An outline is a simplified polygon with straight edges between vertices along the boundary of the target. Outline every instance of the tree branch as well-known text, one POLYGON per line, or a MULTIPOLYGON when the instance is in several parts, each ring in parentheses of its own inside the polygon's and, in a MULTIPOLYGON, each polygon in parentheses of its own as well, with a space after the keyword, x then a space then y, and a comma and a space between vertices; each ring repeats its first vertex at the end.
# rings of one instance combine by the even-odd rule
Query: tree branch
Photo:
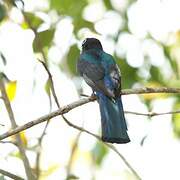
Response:
MULTIPOLYGON (((16 140, 17 146, 20 152, 24 166, 27 177, 29 180, 33 180, 35 179, 33 173, 32 173, 28 158, 27 157, 25 153, 25 151, 23 143, 19 134, 16 135, 16 140)), ((17 127, 17 126, 13 112, 9 99, 6 92, 5 86, 3 80, 3 78, 1 78, 0 81, 0 88, 4 103, 9 116, 9 118, 11 122, 12 129, 16 129, 17 127)))
POLYGON ((142 88, 132 89, 122 90, 121 94, 123 95, 136 94, 141 94, 156 93, 180 93, 180 88, 169 88, 165 87, 155 88, 146 87, 142 88))
MULTIPOLYGON (((64 106, 59 109, 41 117, 35 120, 29 122, 21 126, 15 128, 15 129, 7 131, 7 132, 1 135, 0 136, 0 140, 4 139, 8 137, 18 133, 22 131, 30 128, 38 124, 46 121, 54 117, 67 113, 73 109, 77 108, 78 107, 88 103, 96 100, 96 97, 94 96, 89 96, 91 97, 83 98, 68 105, 64 106)), ((130 89, 122 90, 122 95, 136 94, 136 93, 140 94, 144 93, 180 93, 180 88, 153 88, 155 89, 150 88, 139 88, 141 89, 128 90, 130 89), (145 90, 148 89, 147 91, 145 90), (151 91, 149 90, 151 89, 151 91)), ((170 113, 169 111, 168 113, 170 113)), ((177 113, 179 113, 178 111, 177 113)), ((166 114, 165 112, 164 114, 166 114)))
POLYGON ((25 179, 18 176, 14 174, 13 174, 10 172, 0 169, 0 174, 1 174, 8 177, 13 179, 16 180, 25 180, 25 179))
POLYGON ((124 111, 124 113, 129 114, 139 115, 151 117, 163 115, 176 114, 180 113, 180 110, 176 110, 178 111, 172 111, 159 113, 155 112, 144 113, 136 112, 128 111, 124 111))

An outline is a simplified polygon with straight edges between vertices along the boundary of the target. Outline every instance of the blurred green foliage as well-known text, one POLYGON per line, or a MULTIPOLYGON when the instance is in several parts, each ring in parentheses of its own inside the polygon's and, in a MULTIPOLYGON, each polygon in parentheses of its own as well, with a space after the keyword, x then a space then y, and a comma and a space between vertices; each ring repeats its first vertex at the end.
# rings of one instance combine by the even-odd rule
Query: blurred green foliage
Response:
POLYGON ((101 164, 104 158, 108 152, 107 146, 106 148, 102 143, 99 142, 98 141, 94 147, 91 152, 92 156, 92 157, 94 161, 97 166, 101 166, 101 164))
POLYGON ((55 29, 52 28, 52 29, 47 30, 37 33, 33 43, 33 46, 34 52, 41 52, 44 47, 50 47, 54 36, 55 29))
POLYGON ((5 177, 1 175, 0 178, 0 180, 5 180, 5 177))
POLYGON ((67 1, 61 0, 51 0, 50 3, 50 8, 51 8, 57 11, 60 15, 69 16, 73 19, 74 30, 76 33, 78 32, 80 28, 85 27, 92 29, 93 29, 93 24, 87 21, 82 17, 83 11, 86 6, 88 4, 87 0, 83 0, 76 2, 78 1, 70 0, 65 0, 67 1))
POLYGON ((4 6, 0 4, 0 23, 6 16, 6 10, 4 6))
POLYGON ((43 22, 43 20, 39 17, 34 14, 35 13, 28 12, 24 12, 24 16, 26 20, 26 22, 24 22, 23 27, 27 28, 31 28, 36 30, 43 22))
MULTIPOLYGON (((83 15, 85 8, 95 1, 85 0, 78 1, 72 0, 49 0, 49 8, 44 10, 42 8, 41 13, 48 15, 53 12, 57 14, 60 20, 54 22, 46 29, 41 30, 41 26, 46 22, 42 19, 44 18, 39 17, 35 11, 29 12, 23 12, 24 20, 20 25, 23 28, 32 29, 35 35, 33 43, 33 49, 35 53, 44 53, 44 49, 46 49, 47 53, 45 53, 47 60, 48 58, 47 54, 54 44, 54 37, 57 29, 57 25, 59 21, 68 17, 72 20, 73 28, 73 37, 77 40, 71 44, 66 53, 66 62, 61 61, 59 67, 63 68, 62 65, 70 71, 65 72, 70 74, 72 76, 78 76, 76 69, 76 62, 80 53, 80 50, 76 42, 82 40, 78 34, 83 28, 87 28, 90 31, 99 34, 96 32, 95 23, 85 20, 83 15)), ((152 87, 163 86, 169 87, 172 86, 176 87, 180 87, 180 83, 179 79, 180 75, 180 63, 179 59, 175 56, 173 56, 174 49, 180 45, 180 33, 178 32, 176 37, 177 41, 174 45, 167 45, 167 44, 154 39, 151 35, 147 35, 144 39, 152 39, 156 44, 161 46, 165 57, 166 62, 169 63, 171 70, 170 76, 165 78, 161 66, 155 66, 149 62, 149 69, 145 69, 150 76, 148 78, 144 78, 138 74, 140 69, 143 69, 143 65, 140 67, 134 67, 129 64, 126 56, 118 56, 116 52, 112 54, 115 58, 118 65, 120 66, 122 74, 122 88, 132 88, 135 84, 139 84, 141 86, 148 86, 152 87)), ((119 14, 123 19, 123 26, 119 28, 118 33, 115 37, 108 37, 117 45, 117 41, 122 33, 128 33, 135 36, 131 31, 129 27, 129 20, 127 14, 128 10, 132 4, 136 2, 135 0, 126 0, 128 5, 121 11, 116 9, 112 4, 111 0, 104 0, 102 2, 107 11, 110 10, 119 14)), ((94 160, 97 166, 100 166, 102 162, 108 151, 101 143, 97 142, 91 152, 92 157, 94 160)), ((2 23, 7 17, 7 11, 9 11, 13 8, 17 8, 13 0, 7 0, 0 4, 0 22, 2 23)), ((175 135, 180 138, 180 114, 174 114, 172 119, 175 135)), ((144 101, 149 110, 150 109, 150 105, 154 98, 163 98, 159 95, 153 96, 146 95, 141 97, 144 101)), ((180 96, 175 94, 173 95, 176 100, 174 104, 174 109, 180 109, 180 96)), ((49 79, 44 86, 47 94, 50 96, 50 84, 49 79)), ((5 65, 6 61, 3 52, 0 53, 1 58, 5 65)), ((0 176, 0 179, 3 179, 3 176, 0 176)))
POLYGON ((79 57, 80 51, 77 46, 78 45, 75 45, 71 46, 71 47, 67 56, 67 64, 71 73, 74 75, 77 75, 76 65, 77 59, 78 55, 79 57), (77 58, 74 58, 75 57, 77 58))

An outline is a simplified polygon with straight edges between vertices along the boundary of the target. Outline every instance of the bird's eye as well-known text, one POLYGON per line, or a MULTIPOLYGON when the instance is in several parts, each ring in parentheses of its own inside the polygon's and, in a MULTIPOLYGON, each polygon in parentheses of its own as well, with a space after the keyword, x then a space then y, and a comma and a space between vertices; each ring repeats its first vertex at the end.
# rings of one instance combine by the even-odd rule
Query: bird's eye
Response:
POLYGON ((86 39, 85 39, 82 43, 83 46, 86 42, 88 40, 86 39))

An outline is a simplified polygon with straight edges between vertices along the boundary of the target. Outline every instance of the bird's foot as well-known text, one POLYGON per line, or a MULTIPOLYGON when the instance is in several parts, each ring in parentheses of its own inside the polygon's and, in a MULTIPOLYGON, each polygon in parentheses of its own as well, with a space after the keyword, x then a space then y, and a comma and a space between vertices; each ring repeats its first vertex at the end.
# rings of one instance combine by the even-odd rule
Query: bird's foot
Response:
POLYGON ((97 96, 94 91, 93 91, 90 97, 92 99, 96 99, 97 97, 97 96))

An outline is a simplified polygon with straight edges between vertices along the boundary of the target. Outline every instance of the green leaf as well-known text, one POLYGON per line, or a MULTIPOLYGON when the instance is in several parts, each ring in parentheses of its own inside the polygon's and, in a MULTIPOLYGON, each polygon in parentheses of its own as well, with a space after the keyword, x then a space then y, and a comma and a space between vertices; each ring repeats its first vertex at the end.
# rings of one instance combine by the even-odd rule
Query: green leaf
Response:
POLYGON ((171 48, 167 46, 162 45, 164 52, 164 54, 167 58, 168 59, 172 69, 173 69, 173 70, 175 74, 177 79, 179 78, 180 74, 178 67, 177 61, 171 57, 171 48))
POLYGON ((50 3, 50 7, 58 11, 60 14, 72 16, 73 17, 77 17, 75 16, 81 15, 83 8, 87 5, 87 1, 85 0, 78 1, 78 2, 74 0, 51 0, 50 3))
POLYGON ((1 4, 0 5, 0 23, 6 16, 6 11, 5 7, 1 4))
POLYGON ((80 28, 84 27, 88 28, 94 31, 94 27, 93 23, 87 21, 83 19, 82 15, 84 7, 89 3, 85 0, 78 1, 78 3, 74 0, 65 0, 67 1, 61 0, 51 0, 50 3, 51 8, 55 9, 56 10, 61 14, 64 15, 71 16, 73 20, 74 30, 76 34, 80 28))
POLYGON ((30 26, 30 28, 37 29, 44 21, 39 17, 32 13, 28 12, 24 12, 24 15, 26 19, 27 23, 26 22, 22 23, 22 27, 24 27, 25 28, 30 26))
POLYGON ((70 71, 73 75, 76 75, 77 74, 76 67, 77 60, 79 56, 80 52, 80 51, 77 46, 78 45, 75 45, 71 46, 71 47, 69 51, 67 57, 67 64, 70 71))
POLYGON ((103 1, 105 6, 106 6, 107 9, 113 9, 111 2, 111 0, 105 0, 103 1))
POLYGON ((92 156, 96 164, 96 165, 100 166, 105 156, 107 155, 108 151, 108 150, 102 143, 98 142, 97 142, 91 153, 92 153, 92 156))
POLYGON ((50 30, 43 31, 38 33, 35 38, 33 42, 33 48, 35 52, 38 52, 43 51, 41 50, 45 47, 50 47, 51 44, 53 39, 55 30, 53 29, 48 29, 50 30))
POLYGON ((94 29, 94 24, 91 22, 89 22, 85 20, 84 19, 79 17, 80 18, 74 18, 73 24, 74 26, 74 31, 77 35, 77 32, 82 28, 89 28, 91 31, 96 32, 95 27, 94 29))
POLYGON ((130 88, 137 80, 138 82, 138 78, 136 72, 137 72, 137 68, 133 68, 127 64, 126 60, 124 59, 119 59, 117 58, 118 57, 114 58, 119 60, 116 61, 118 65, 120 68, 120 69, 122 76, 121 81, 122 79, 122 89, 125 88, 130 88))
POLYGON ((44 86, 46 92, 49 97, 50 95, 50 91, 51 87, 50 84, 50 80, 48 79, 45 84, 45 88, 44 86))
POLYGON ((162 76, 160 68, 153 66, 151 66, 150 71, 151 76, 150 81, 158 82, 159 84, 167 86, 165 85, 167 84, 165 84, 163 76, 162 76))

